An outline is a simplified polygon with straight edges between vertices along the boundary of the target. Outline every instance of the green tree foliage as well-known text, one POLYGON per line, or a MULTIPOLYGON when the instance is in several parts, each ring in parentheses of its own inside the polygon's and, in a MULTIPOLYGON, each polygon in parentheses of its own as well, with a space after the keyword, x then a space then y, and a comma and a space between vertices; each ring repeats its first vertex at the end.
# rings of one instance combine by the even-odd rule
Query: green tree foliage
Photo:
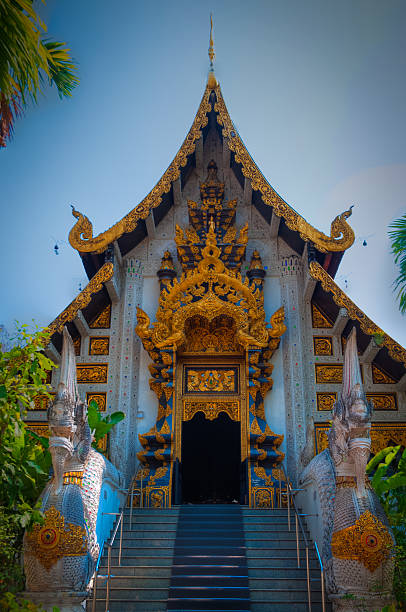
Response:
POLYGON ((23 418, 29 408, 34 406, 34 398, 38 393, 50 396, 46 382, 47 374, 54 366, 53 362, 44 355, 43 351, 49 341, 49 334, 39 330, 32 334, 28 330, 27 325, 18 327, 15 346, 8 352, 0 352, 0 585, 1 609, 19 610, 20 604, 14 598, 14 594, 23 588, 20 558, 24 528, 30 528, 34 522, 42 522, 42 517, 37 500, 40 492, 48 479, 51 461, 49 452, 44 452, 44 447, 39 438, 31 435, 24 425, 23 418))
POLYGON ((76 68, 66 44, 62 42, 53 41, 46 37, 47 28, 33 7, 33 0, 0 0, 0 146, 6 146, 6 142, 11 136, 15 119, 22 114, 29 102, 36 103, 43 87, 44 82, 55 85, 60 97, 71 96, 72 91, 79 81, 75 73, 76 68))
POLYGON ((102 417, 97 404, 93 399, 89 404, 88 409, 88 423, 93 435, 94 442, 93 440, 92 446, 99 451, 98 444, 113 427, 118 423, 123 420, 125 416, 123 412, 119 411, 105 417, 102 417))
POLYGON ((392 252, 395 258, 395 263, 399 265, 399 274, 395 281, 395 291, 398 291, 397 297, 399 300, 399 308, 403 315, 406 311, 406 214, 405 214, 390 225, 391 231, 389 231, 389 235, 391 242, 391 246, 392 252))
POLYGON ((390 522, 396 541, 396 553, 394 583, 394 589, 401 611, 406 600, 406 449, 400 454, 401 446, 383 448, 369 463, 367 469, 367 474, 373 474, 371 484, 379 497, 390 522))

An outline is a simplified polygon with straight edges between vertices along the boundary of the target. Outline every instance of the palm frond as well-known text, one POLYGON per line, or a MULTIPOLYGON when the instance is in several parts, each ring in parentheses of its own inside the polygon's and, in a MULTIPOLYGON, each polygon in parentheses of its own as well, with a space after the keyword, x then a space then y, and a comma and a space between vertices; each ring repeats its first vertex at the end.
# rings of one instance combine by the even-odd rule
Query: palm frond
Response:
POLYGON ((390 224, 391 231, 388 232, 391 242, 391 249, 394 256, 395 263, 399 266, 399 274, 394 282, 394 290, 397 291, 397 299, 399 299, 399 308, 401 313, 406 314, 406 214, 390 224))
POLYGON ((46 80, 56 85, 60 97, 71 96, 72 89, 80 82, 75 74, 76 67, 65 43, 43 39, 46 32, 46 27, 34 9, 32 0, 0 0, 0 146, 5 146, 7 140, 11 136, 15 119, 20 115, 29 102, 36 103, 46 80))

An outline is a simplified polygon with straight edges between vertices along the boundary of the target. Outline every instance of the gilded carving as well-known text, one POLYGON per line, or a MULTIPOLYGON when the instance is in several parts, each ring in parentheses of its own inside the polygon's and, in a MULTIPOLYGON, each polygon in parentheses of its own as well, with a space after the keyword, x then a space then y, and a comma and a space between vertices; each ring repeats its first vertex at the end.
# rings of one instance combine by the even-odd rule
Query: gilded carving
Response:
MULTIPOLYGON (((371 434, 371 452, 375 454, 387 446, 395 446, 397 445, 406 446, 406 423, 394 423, 390 425, 383 423, 372 423, 371 434)), ((327 433, 330 428, 329 423, 315 423, 315 448, 316 454, 319 453, 328 448, 328 444, 327 433)))
POLYGON ((333 392, 316 392, 317 404, 317 411, 332 410, 333 406, 337 398, 337 393, 333 392))
POLYGON ((396 393, 368 393, 366 394, 368 401, 372 401, 374 410, 398 410, 397 402, 396 393))
POLYGON ((91 392, 87 392, 86 395, 86 403, 89 405, 91 401, 95 401, 97 403, 98 409, 101 413, 102 412, 106 411, 106 396, 107 396, 106 392, 97 392, 99 393, 91 392))
POLYGON ((312 302, 311 304, 312 322, 312 328, 332 328, 333 326, 332 322, 329 319, 321 310, 321 309, 312 302))
POLYGON ((336 304, 341 307, 345 308, 348 312, 350 318, 359 321, 362 331, 370 336, 378 335, 383 338, 382 345, 388 349, 389 354, 392 358, 405 364, 406 366, 406 350, 385 333, 370 319, 366 316, 364 312, 355 305, 352 301, 336 284, 330 275, 317 262, 312 261, 309 267, 312 277, 320 281, 324 290, 331 293, 336 304))
POLYGON ((355 560, 364 565, 371 573, 375 571, 389 555, 393 544, 391 536, 386 527, 368 510, 358 518, 354 525, 343 529, 333 534, 332 538, 331 547, 333 556, 337 558, 355 560))
POLYGON ((342 383, 342 372, 343 368, 342 364, 315 364, 315 373, 316 383, 321 384, 333 383, 336 384, 342 383))
POLYGON ((180 349, 184 352, 201 353, 234 353, 242 350, 236 341, 236 329, 234 320, 226 316, 221 316, 211 321, 202 316, 196 315, 185 321, 185 334, 186 338, 185 345, 180 349))
POLYGON ((89 342, 89 355, 109 355, 109 337, 90 337, 89 342))
POLYGON ((326 336, 322 336, 320 337, 313 337, 314 354, 318 356, 329 356, 333 355, 333 346, 332 337, 326 336))
POLYGON ((80 335, 73 339, 73 343, 76 357, 77 356, 80 356, 81 348, 81 337, 80 335))
POLYGON ((25 424, 26 429, 32 431, 39 436, 48 437, 51 435, 47 422, 38 422, 26 421, 25 424))
POLYGON ((235 393, 238 391, 237 372, 237 368, 229 369, 222 368, 212 369, 196 369, 186 368, 186 392, 230 392, 235 393))
POLYGON ((232 421, 240 421, 240 408, 239 401, 201 401, 197 402, 191 401, 184 401, 183 418, 184 421, 189 421, 194 417, 197 412, 202 412, 207 420, 215 420, 221 412, 225 412, 229 416, 232 421))
POLYGON ((273 490, 265 489, 261 489, 253 488, 254 500, 254 507, 263 508, 269 508, 273 507, 273 490))
POLYGON ((76 368, 77 374, 77 383, 87 383, 91 384, 98 383, 107 383, 108 368, 108 364, 77 364, 76 368))
POLYGON ((97 317, 89 326, 92 329, 106 329, 110 328, 111 322, 111 305, 109 304, 97 317))
POLYGON ((103 287, 103 283, 109 280, 113 277, 114 270, 112 262, 106 262, 93 277, 81 292, 48 327, 48 329, 52 334, 61 332, 65 324, 73 320, 77 314, 79 310, 85 308, 90 302, 93 294, 98 293, 103 287))
POLYGON ((202 251, 203 258, 195 268, 183 274, 179 282, 176 278, 168 284, 161 293, 154 327, 150 329, 150 320, 147 314, 138 307, 136 332, 143 341, 144 347, 148 350, 170 347, 179 348, 185 344, 185 321, 196 315, 204 317, 210 322, 214 319, 223 315, 233 319, 236 324, 236 341, 244 347, 253 346, 264 348, 268 346, 272 349, 276 349, 279 343, 280 337, 286 329, 283 306, 271 316, 271 328, 267 327, 263 305, 263 295, 256 285, 250 286, 248 278, 243 280, 240 273, 226 268, 220 257, 220 250, 217 245, 213 223, 207 233, 206 245, 202 251))
POLYGON ((376 384, 393 384, 397 382, 388 374, 381 368, 372 363, 371 366, 373 383, 376 384))
POLYGON ((41 411, 45 411, 48 409, 48 405, 52 400, 55 396, 55 395, 54 391, 49 394, 53 397, 49 398, 47 395, 43 394, 39 394, 34 397, 34 407, 30 409, 32 410, 41 411))
POLYGON ((65 524, 65 519, 55 507, 51 506, 44 514, 44 523, 40 525, 37 522, 30 533, 26 532, 26 539, 27 543, 26 552, 30 553, 37 558, 48 571, 60 558, 70 556, 81 556, 87 554, 87 540, 85 528, 71 523, 65 524))

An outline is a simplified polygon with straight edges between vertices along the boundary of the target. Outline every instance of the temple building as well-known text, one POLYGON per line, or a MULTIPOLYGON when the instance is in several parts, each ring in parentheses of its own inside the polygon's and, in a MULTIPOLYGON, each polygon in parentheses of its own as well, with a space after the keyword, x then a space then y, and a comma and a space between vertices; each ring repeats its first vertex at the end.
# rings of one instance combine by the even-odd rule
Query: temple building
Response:
MULTIPOLYGON (((90 219, 73 208, 76 221, 69 234, 69 242, 79 255, 90 282, 51 324, 52 338, 47 354, 58 364, 61 359, 63 326, 67 327, 75 346, 79 392, 85 401, 95 400, 103 414, 122 410, 126 416, 104 442, 110 459, 129 479, 135 477, 135 490, 145 506, 164 508, 185 502, 239 502, 254 507, 272 507, 279 478, 278 464, 285 455, 289 476, 295 483, 303 466, 303 453, 317 454, 326 447, 331 411, 342 385, 344 349, 351 330, 355 326, 364 389, 374 408, 371 435, 373 453, 390 444, 406 444, 406 350, 370 320, 333 280, 345 252, 355 241, 350 223, 351 209, 338 211, 329 236, 311 225, 274 190, 249 154, 230 117, 213 69, 214 52, 211 44, 211 66, 199 108, 183 144, 159 181, 133 210, 95 237, 90 219)), ((46 399, 40 397, 27 418, 31 428, 41 433, 47 433, 46 399)), ((51 385, 55 392, 59 381, 60 369, 53 370, 51 385)))

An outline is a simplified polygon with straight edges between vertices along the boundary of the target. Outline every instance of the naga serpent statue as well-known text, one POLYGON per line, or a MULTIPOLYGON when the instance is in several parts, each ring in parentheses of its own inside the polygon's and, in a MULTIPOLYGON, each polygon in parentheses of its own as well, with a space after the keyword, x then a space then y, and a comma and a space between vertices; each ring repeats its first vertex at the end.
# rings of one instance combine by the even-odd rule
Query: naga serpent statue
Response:
POLYGON ((342 391, 333 407, 332 423, 328 435, 328 448, 312 459, 300 476, 299 485, 312 493, 308 498, 312 500, 313 510, 309 503, 305 511, 314 512, 317 498, 321 522, 322 557, 325 569, 327 593, 336 611, 378 610, 392 601, 393 554, 394 540, 384 511, 368 480, 366 469, 370 454, 371 444, 370 432, 372 406, 367 400, 363 387, 358 357, 355 328, 353 328, 345 348, 342 391))
POLYGON ((55 398, 48 410, 48 422, 51 435, 49 439, 49 449, 52 457, 53 475, 41 495, 41 509, 44 514, 44 524, 34 524, 33 530, 24 535, 24 566, 26 578, 26 595, 35 602, 40 603, 48 609, 58 605, 60 610, 83 610, 79 603, 86 598, 89 584, 93 574, 103 539, 107 537, 111 524, 103 520, 102 511, 117 511, 122 499, 122 477, 116 468, 100 453, 91 447, 92 435, 87 420, 87 406, 79 398, 77 386, 75 353, 72 339, 64 327, 60 380, 55 398))

